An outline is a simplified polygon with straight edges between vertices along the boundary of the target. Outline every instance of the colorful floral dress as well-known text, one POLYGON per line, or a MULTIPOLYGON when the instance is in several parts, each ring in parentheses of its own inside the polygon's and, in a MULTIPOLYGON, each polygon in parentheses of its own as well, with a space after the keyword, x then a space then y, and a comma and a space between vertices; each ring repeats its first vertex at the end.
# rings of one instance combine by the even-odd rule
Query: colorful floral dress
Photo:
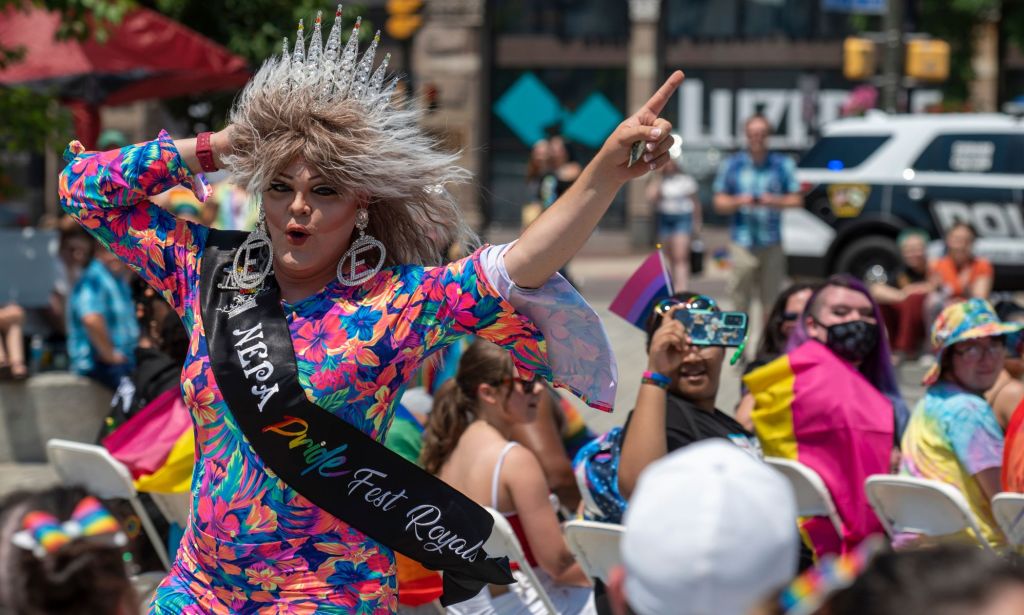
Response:
MULTIPOLYGON (((200 271, 208 228, 176 219, 146 199, 178 184, 190 187, 202 201, 209 190, 203 176, 192 176, 164 131, 156 140, 108 152, 87 152, 75 141, 65 155, 69 163, 59 179, 62 207, 141 276, 171 304, 190 333, 191 342, 181 378, 182 391, 195 425, 197 454, 193 477, 192 517, 170 573, 158 590, 150 611, 157 614, 260 613, 391 613, 397 609, 396 568, 391 550, 310 503, 273 474, 256 455, 228 410, 211 369, 198 296, 200 271)), ((310 400, 382 442, 401 391, 427 356, 470 332, 510 350, 520 373, 537 373, 586 397, 596 375, 614 377, 614 367, 578 361, 566 368, 591 379, 579 386, 553 375, 545 334, 490 283, 483 261, 495 262, 494 246, 443 267, 400 266, 387 268, 358 288, 332 282, 317 294, 285 307, 301 385, 310 400)), ((556 325, 551 335, 573 339, 572 325, 556 325)), ((592 405, 607 407, 607 385, 592 405)), ((540 302, 540 312, 552 307, 540 302)))

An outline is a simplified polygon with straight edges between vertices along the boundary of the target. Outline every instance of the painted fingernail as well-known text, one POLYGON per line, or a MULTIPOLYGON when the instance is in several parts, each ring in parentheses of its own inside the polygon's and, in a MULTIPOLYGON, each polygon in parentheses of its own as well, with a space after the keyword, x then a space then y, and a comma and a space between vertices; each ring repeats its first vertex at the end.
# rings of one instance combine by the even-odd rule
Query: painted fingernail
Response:
POLYGON ((659 128, 655 128, 650 133, 651 137, 656 138, 660 137, 663 131, 659 128))
POLYGON ((648 142, 646 145, 646 149, 649 151, 653 151, 656 145, 654 142, 648 142))
POLYGON ((646 162, 650 162, 653 158, 651 154, 646 152, 643 156, 643 160, 646 162))

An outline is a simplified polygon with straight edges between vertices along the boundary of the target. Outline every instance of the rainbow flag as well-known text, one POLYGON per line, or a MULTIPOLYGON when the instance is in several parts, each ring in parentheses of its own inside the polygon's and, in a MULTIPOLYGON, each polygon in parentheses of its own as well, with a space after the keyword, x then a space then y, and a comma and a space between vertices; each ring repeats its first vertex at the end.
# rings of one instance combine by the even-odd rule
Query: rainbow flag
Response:
POLYGON ((646 259, 630 277, 611 303, 609 310, 639 328, 644 329, 648 316, 659 301, 670 296, 673 291, 670 277, 660 247, 646 259))
POLYGON ((742 379, 756 399, 752 418, 765 455, 797 461, 817 472, 823 480, 836 506, 843 530, 839 537, 829 519, 817 517, 800 520, 802 535, 817 557, 830 553, 847 553, 872 534, 882 533, 883 529, 868 503, 863 486, 868 475, 889 473, 891 451, 894 444, 894 413, 892 403, 859 372, 816 341, 810 340, 795 350, 748 374, 742 379))

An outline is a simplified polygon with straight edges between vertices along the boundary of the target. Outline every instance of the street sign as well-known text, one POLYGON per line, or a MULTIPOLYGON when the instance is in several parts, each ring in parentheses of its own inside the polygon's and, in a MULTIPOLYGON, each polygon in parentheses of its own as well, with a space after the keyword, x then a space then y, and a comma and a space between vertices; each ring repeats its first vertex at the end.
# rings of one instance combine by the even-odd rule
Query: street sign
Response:
POLYGON ((822 9, 827 11, 862 14, 885 14, 887 10, 887 0, 822 0, 822 9))

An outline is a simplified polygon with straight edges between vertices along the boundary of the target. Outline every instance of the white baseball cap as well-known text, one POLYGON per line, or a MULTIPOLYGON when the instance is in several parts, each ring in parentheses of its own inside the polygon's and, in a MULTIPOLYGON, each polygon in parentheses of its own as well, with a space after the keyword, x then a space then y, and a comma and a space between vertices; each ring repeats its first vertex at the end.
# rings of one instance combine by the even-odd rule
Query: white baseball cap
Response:
POLYGON ((797 571, 799 544, 795 498, 791 487, 783 476, 724 439, 711 439, 686 446, 651 464, 640 477, 624 519, 626 530, 620 548, 626 573, 625 590, 628 603, 637 615, 746 615, 753 606, 790 581, 797 571))

